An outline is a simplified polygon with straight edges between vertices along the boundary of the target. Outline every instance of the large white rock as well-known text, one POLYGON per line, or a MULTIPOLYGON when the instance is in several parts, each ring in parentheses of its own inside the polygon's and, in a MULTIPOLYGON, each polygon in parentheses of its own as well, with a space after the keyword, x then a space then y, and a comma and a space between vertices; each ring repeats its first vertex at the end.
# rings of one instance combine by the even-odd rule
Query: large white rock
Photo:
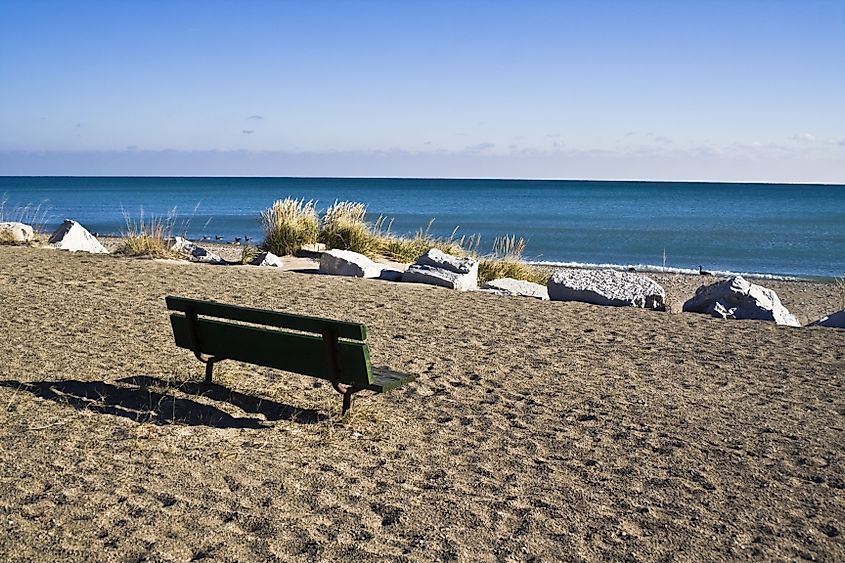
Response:
POLYGON ((547 283, 549 299, 559 301, 577 301, 600 305, 637 307, 658 310, 665 310, 665 290, 651 279, 639 274, 612 270, 560 270, 554 273, 547 283))
POLYGON ((771 290, 749 282, 740 276, 735 276, 710 285, 700 287, 692 298, 683 304, 683 311, 702 313, 725 319, 752 319, 773 321, 780 325, 795 326, 801 326, 797 320, 782 304, 776 293, 771 290))
POLYGON ((509 296, 519 296, 530 297, 543 300, 549 300, 548 288, 542 285, 522 280, 518 280, 511 278, 501 278, 490 281, 482 285, 482 289, 489 290, 500 295, 509 296))
POLYGON ((170 249, 181 254, 191 261, 195 262, 215 264, 222 264, 226 262, 217 254, 197 245, 190 241, 181 237, 177 236, 170 249))
POLYGON ((34 232, 32 226, 18 222, 0 222, 0 241, 23 243, 32 241, 34 237, 34 232))
POLYGON ((478 289, 478 261, 468 257, 460 258, 445 253, 437 249, 433 248, 416 260, 402 275, 402 282, 414 282, 440 286, 463 291, 478 289))
POLYGON ((845 309, 836 312, 824 317, 810 324, 809 326, 815 326, 835 328, 841 328, 845 329, 845 309))
POLYGON ((253 259, 250 263, 251 265, 265 267, 282 267, 282 262, 280 258, 274 254, 270 252, 262 252, 253 259))
POLYGON ((74 252, 79 251, 93 253, 108 253, 108 251, 90 232, 77 222, 67 218, 63 223, 52 235, 48 241, 49 246, 55 248, 74 252))
POLYGON ((366 256, 352 251, 334 249, 322 253, 320 258, 319 273, 324 274, 368 278, 380 278, 383 268, 366 256))

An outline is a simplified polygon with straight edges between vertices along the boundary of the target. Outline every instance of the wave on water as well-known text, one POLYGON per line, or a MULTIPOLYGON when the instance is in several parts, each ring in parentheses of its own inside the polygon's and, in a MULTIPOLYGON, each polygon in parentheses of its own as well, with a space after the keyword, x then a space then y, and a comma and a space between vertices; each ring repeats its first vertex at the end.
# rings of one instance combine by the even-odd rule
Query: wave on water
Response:
MULTIPOLYGON (((643 264, 634 264, 626 265, 603 263, 564 262, 544 261, 528 261, 527 263, 536 266, 581 269, 606 269, 620 271, 628 271, 632 269, 638 272, 664 273, 690 275, 700 275, 699 270, 687 268, 665 267, 659 265, 643 264)), ((747 278, 787 281, 825 281, 827 277, 817 276, 801 276, 752 272, 735 272, 727 270, 709 270, 710 275, 723 277, 740 276, 747 278)))

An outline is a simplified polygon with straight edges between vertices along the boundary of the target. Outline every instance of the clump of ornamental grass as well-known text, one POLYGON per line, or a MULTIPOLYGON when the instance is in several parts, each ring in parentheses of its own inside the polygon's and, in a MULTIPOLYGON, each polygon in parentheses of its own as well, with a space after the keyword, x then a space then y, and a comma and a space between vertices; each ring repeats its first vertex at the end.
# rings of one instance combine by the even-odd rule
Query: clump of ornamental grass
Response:
POLYGON ((256 258, 261 254, 261 250, 256 246, 249 244, 245 244, 242 248, 239 263, 242 264, 249 264, 256 258))
POLYGON ((283 200, 278 200, 269 208, 261 212, 260 218, 264 234, 264 238, 261 248, 277 255, 292 255, 301 250, 303 246, 317 243, 319 228, 319 221, 314 200, 306 201, 302 199, 287 198, 283 200))
POLYGON ((449 238, 437 238, 429 233, 434 220, 432 219, 425 230, 419 229, 411 239, 397 236, 390 234, 390 223, 388 223, 386 230, 382 230, 381 224, 377 224, 377 229, 380 234, 381 247, 380 251, 383 256, 395 261, 404 263, 413 262, 432 248, 436 248, 448 254, 457 255, 472 253, 472 247, 476 239, 472 237, 461 237, 456 239, 457 226, 449 238))
POLYGON ((327 248, 353 251, 374 258, 381 254, 382 238, 365 222, 366 205, 362 203, 346 201, 337 201, 324 212, 318 241, 325 244, 327 248))
MULTIPOLYGON (((28 204, 24 206, 17 206, 11 209, 7 209, 8 196, 5 193, 0 199, 0 222, 16 222, 32 226, 36 241, 44 231, 44 227, 48 219, 48 211, 46 207, 41 204, 28 204)), ((5 231, 0 232, 0 244, 25 245, 33 244, 28 242, 22 243, 16 240, 11 232, 5 231)))
POLYGON ((479 263, 478 278, 480 286, 495 279, 508 278, 527 281, 539 284, 546 285, 549 277, 548 273, 541 269, 523 262, 522 258, 526 245, 525 239, 521 237, 517 239, 515 235, 495 237, 491 254, 481 259, 479 263))
POLYGON ((132 219, 124 210, 125 229, 122 234, 122 241, 115 252, 127 256, 145 256, 157 258, 171 258, 179 255, 171 249, 173 227, 176 215, 172 212, 167 217, 155 216, 145 218, 143 209, 141 209, 138 219, 132 219))

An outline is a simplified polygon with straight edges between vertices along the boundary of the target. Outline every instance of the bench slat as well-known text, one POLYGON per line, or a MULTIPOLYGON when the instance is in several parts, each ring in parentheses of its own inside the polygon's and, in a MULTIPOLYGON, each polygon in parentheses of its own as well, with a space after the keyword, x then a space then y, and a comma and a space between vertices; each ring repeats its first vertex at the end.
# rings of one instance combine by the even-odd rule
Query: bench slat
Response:
POLYGON ((400 373, 385 369, 379 368, 372 368, 372 383, 366 388, 379 393, 386 392, 399 387, 416 379, 414 375, 400 373))
POLYGON ((211 301, 206 301, 170 296, 166 296, 166 302, 169 310, 185 312, 191 307, 199 315, 222 318, 244 322, 307 332, 320 333, 326 329, 334 330, 339 337, 364 342, 366 338, 366 329, 363 324, 347 322, 321 318, 295 315, 252 308, 228 305, 211 301))
MULTIPOLYGON (((320 337, 232 324, 206 319, 198 319, 197 328, 201 353, 325 379, 331 379, 326 365, 324 344, 320 337)), ((371 383, 369 352, 366 343, 339 341, 342 370, 341 382, 363 388, 370 388, 371 383)), ((191 349, 188 321, 182 314, 171 314, 170 318, 177 347, 191 349)), ((207 314, 199 310, 199 314, 207 314)))

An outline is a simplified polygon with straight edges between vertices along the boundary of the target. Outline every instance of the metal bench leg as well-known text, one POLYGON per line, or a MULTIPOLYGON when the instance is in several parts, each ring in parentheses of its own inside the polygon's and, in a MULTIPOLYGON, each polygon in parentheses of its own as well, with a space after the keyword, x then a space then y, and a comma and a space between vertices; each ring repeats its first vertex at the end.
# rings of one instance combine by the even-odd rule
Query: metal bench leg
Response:
POLYGON ((212 382, 213 368, 214 364, 221 361, 226 358, 219 357, 207 356, 203 354, 194 353, 197 359, 202 362, 206 364, 205 373, 205 384, 211 384, 212 382))
POLYGON ((351 387, 343 393, 343 400, 341 416, 345 415, 347 411, 351 408, 352 396, 354 391, 351 387))

